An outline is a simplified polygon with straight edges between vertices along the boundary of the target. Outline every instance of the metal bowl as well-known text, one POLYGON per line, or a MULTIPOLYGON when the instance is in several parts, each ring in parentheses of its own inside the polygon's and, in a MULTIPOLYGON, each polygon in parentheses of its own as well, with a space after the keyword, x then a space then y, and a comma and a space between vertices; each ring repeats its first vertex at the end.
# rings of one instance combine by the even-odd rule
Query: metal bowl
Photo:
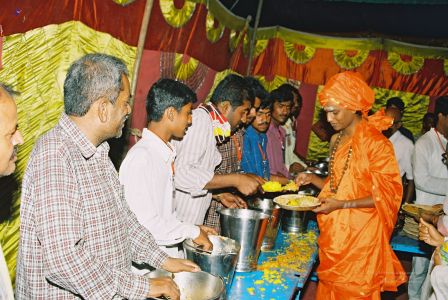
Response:
POLYGON ((174 282, 178 285, 180 292, 180 300, 221 300, 225 299, 225 286, 223 281, 220 277, 204 272, 190 272, 170 273, 163 270, 155 270, 150 273, 150 278, 167 277, 173 277, 174 282))

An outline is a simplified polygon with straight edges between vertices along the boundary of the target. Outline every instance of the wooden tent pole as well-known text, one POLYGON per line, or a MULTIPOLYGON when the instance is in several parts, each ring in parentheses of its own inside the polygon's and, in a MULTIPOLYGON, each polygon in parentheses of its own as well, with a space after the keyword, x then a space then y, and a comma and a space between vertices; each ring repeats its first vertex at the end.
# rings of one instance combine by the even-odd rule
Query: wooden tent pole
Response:
MULTIPOLYGON (((142 56, 146 39, 150 17, 153 5, 153 0, 147 0, 141 26, 140 31, 138 42, 136 59, 134 63, 131 88, 131 94, 132 96, 130 100, 130 105, 133 110, 134 101, 137 85, 137 81, 141 63, 142 56)), ((129 120, 128 126, 131 127, 131 123, 129 120)))
MULTIPOLYGON (((129 103, 133 112, 134 109, 134 100, 136 95, 136 91, 139 71, 140 70, 142 57, 147 34, 148 30, 148 26, 153 5, 154 0, 146 0, 146 3, 139 34, 137 49, 136 58, 134 63, 133 70, 131 88, 131 97, 129 103)), ((122 154, 122 161, 127 154, 129 139, 131 133, 132 125, 132 113, 131 113, 127 122, 126 130, 124 131, 126 136, 125 137, 126 145, 122 154)))
POLYGON ((247 76, 251 75, 252 72, 251 72, 253 60, 254 51, 256 34, 258 27, 260 19, 262 7, 263 5, 263 0, 259 0, 258 4, 256 17, 252 34, 250 42, 250 46, 249 59, 246 75, 247 76))

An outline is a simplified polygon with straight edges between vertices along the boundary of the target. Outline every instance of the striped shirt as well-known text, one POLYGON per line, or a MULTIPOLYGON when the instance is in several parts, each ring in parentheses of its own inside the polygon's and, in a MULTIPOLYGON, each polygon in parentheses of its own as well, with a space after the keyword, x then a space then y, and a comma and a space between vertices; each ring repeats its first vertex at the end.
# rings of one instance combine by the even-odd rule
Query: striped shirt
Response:
POLYGON ((175 199, 176 212, 179 220, 198 225, 202 225, 208 208, 209 208, 212 195, 209 191, 204 189, 205 185, 213 179, 215 168, 221 163, 221 155, 216 146, 216 140, 213 134, 212 122, 209 115, 202 109, 193 109, 192 123, 182 141, 173 141, 172 143, 176 148, 177 156, 175 162, 175 184, 176 188, 175 199))
POLYGON ((105 141, 96 148, 71 120, 64 113, 57 126, 42 137, 36 144, 31 155, 23 181, 22 194, 19 256, 17 262, 16 299, 123 299, 144 299, 149 292, 149 279, 131 273, 131 262, 145 262, 157 268, 161 266, 168 256, 158 248, 150 232, 139 224, 135 216, 126 204, 116 171, 108 156, 109 146, 105 141))

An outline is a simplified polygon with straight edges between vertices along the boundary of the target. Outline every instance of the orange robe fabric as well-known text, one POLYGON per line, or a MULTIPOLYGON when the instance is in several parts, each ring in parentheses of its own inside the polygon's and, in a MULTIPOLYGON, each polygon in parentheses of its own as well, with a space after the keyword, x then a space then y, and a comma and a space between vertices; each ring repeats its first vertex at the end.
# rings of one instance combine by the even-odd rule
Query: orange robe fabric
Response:
POLYGON ((402 197, 402 184, 392 144, 373 126, 363 119, 357 126, 354 134, 350 140, 344 144, 340 144, 335 155, 335 183, 339 183, 347 157, 350 145, 352 145, 352 157, 335 196, 330 190, 329 179, 324 186, 319 197, 332 197, 339 200, 353 200, 371 196, 375 201, 375 208, 345 209, 339 209, 327 215, 318 214, 318 222, 320 231, 319 244, 319 254, 320 264, 318 268, 319 283, 316 299, 380 299, 381 291, 396 291, 398 286, 406 281, 407 277, 389 242, 396 220, 402 197))

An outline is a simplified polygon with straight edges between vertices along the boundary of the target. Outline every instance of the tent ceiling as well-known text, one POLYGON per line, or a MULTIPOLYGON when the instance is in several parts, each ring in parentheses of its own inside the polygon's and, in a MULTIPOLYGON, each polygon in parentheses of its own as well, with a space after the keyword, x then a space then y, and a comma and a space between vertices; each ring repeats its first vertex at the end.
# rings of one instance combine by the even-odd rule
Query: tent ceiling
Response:
MULTIPOLYGON (((385 37, 408 42, 437 46, 448 47, 448 27, 445 20, 448 13, 448 5, 436 4, 381 4, 316 0, 312 1, 294 0, 264 0, 260 21, 260 27, 280 25, 295 30, 314 33, 337 36, 368 37, 385 37)), ((235 14, 245 18, 250 15, 255 19, 258 0, 219 0, 235 14)))

